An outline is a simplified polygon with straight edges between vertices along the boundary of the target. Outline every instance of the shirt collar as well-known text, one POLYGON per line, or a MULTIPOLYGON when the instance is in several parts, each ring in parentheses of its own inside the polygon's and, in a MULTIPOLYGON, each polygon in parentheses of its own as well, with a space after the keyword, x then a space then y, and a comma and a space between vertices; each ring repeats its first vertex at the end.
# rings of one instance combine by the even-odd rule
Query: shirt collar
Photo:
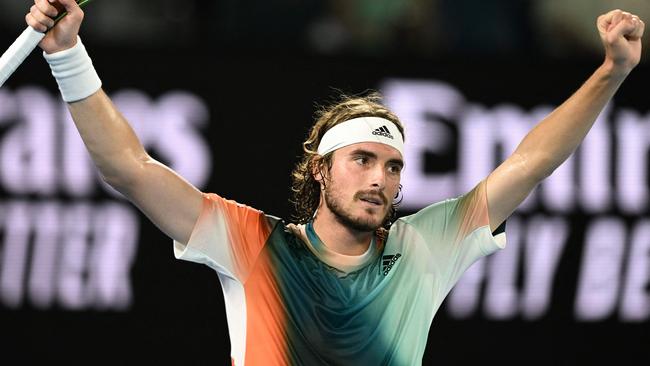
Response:
POLYGON ((330 249, 323 243, 314 230, 312 221, 301 227, 301 231, 306 235, 306 243, 311 251, 322 261, 328 265, 347 273, 357 270, 363 267, 373 258, 377 251, 376 237, 373 235, 371 242, 366 252, 360 255, 346 255, 338 253, 330 249))

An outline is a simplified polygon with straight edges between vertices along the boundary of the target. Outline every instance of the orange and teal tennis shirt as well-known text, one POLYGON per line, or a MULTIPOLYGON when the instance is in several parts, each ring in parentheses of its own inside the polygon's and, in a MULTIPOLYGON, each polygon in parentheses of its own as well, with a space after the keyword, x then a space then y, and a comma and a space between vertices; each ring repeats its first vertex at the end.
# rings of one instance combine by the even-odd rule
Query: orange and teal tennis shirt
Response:
POLYGON ((204 264, 216 271, 223 290, 231 345, 232 364, 239 366, 313 365, 421 365, 430 325, 441 303, 462 274, 475 261, 505 246, 505 233, 494 234, 490 231, 484 181, 467 194, 431 205, 412 215, 400 218, 391 227, 385 240, 373 239, 367 251, 359 256, 342 255, 331 250, 321 242, 311 225, 285 225, 283 221, 260 211, 213 194, 204 194, 203 209, 187 244, 173 242, 176 258, 204 264))

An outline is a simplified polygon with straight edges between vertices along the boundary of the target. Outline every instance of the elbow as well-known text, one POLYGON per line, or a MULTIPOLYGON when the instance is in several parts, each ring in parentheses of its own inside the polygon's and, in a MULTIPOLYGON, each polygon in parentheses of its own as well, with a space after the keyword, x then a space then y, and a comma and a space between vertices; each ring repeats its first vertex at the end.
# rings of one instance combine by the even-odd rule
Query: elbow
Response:
POLYGON ((105 168, 99 167, 100 176, 103 182, 104 182, 122 194, 126 194, 136 186, 140 180, 140 178, 144 173, 147 164, 152 158, 145 154, 141 156, 131 156, 133 155, 124 156, 118 160, 122 163, 118 165, 114 165, 109 168, 105 168))
POLYGON ((121 193, 124 193, 125 188, 129 186, 128 180, 127 180, 122 176, 118 174, 107 174, 100 171, 100 176, 103 182, 121 193))
POLYGON ((551 165, 549 160, 545 158, 542 158, 529 162, 529 171, 527 175, 533 180, 540 182, 552 175, 556 168, 555 166, 551 165))
POLYGON ((133 189, 135 180, 131 176, 123 174, 107 174, 100 172, 100 176, 103 182, 123 195, 128 196, 128 192, 133 189))
POLYGON ((550 177, 561 164, 561 160, 559 163, 553 156, 542 154, 543 155, 538 157, 530 164, 534 167, 532 168, 533 172, 532 175, 539 181, 545 180, 546 178, 550 177))
POLYGON ((512 155, 516 162, 516 166, 518 166, 523 175, 530 181, 538 183, 549 177, 559 165, 555 161, 552 156, 545 154, 537 154, 533 155, 529 154, 516 153, 512 155))

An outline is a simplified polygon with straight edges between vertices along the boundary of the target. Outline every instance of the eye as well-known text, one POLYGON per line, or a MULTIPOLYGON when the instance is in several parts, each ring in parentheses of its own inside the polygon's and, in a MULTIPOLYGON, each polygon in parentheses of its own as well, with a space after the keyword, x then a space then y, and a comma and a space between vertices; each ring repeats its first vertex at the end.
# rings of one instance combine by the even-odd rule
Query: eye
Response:
POLYGON ((390 165, 388 169, 390 173, 395 174, 400 174, 402 169, 402 166, 401 166, 397 164, 393 165, 390 165))
POLYGON ((369 160, 368 157, 364 156, 359 156, 354 159, 355 163, 356 162, 360 165, 365 165, 367 164, 369 160))

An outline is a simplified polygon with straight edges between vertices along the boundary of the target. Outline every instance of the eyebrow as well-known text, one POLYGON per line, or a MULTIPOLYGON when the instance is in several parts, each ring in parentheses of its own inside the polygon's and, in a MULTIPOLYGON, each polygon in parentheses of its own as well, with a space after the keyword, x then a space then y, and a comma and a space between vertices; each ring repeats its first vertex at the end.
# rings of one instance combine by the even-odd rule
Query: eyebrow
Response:
MULTIPOLYGON (((376 159, 377 159, 377 155, 373 152, 367 150, 361 149, 356 149, 351 152, 350 155, 360 155, 371 158, 376 159)), ((401 168, 403 168, 404 164, 403 160, 401 159, 389 159, 388 163, 397 165, 401 168)))

